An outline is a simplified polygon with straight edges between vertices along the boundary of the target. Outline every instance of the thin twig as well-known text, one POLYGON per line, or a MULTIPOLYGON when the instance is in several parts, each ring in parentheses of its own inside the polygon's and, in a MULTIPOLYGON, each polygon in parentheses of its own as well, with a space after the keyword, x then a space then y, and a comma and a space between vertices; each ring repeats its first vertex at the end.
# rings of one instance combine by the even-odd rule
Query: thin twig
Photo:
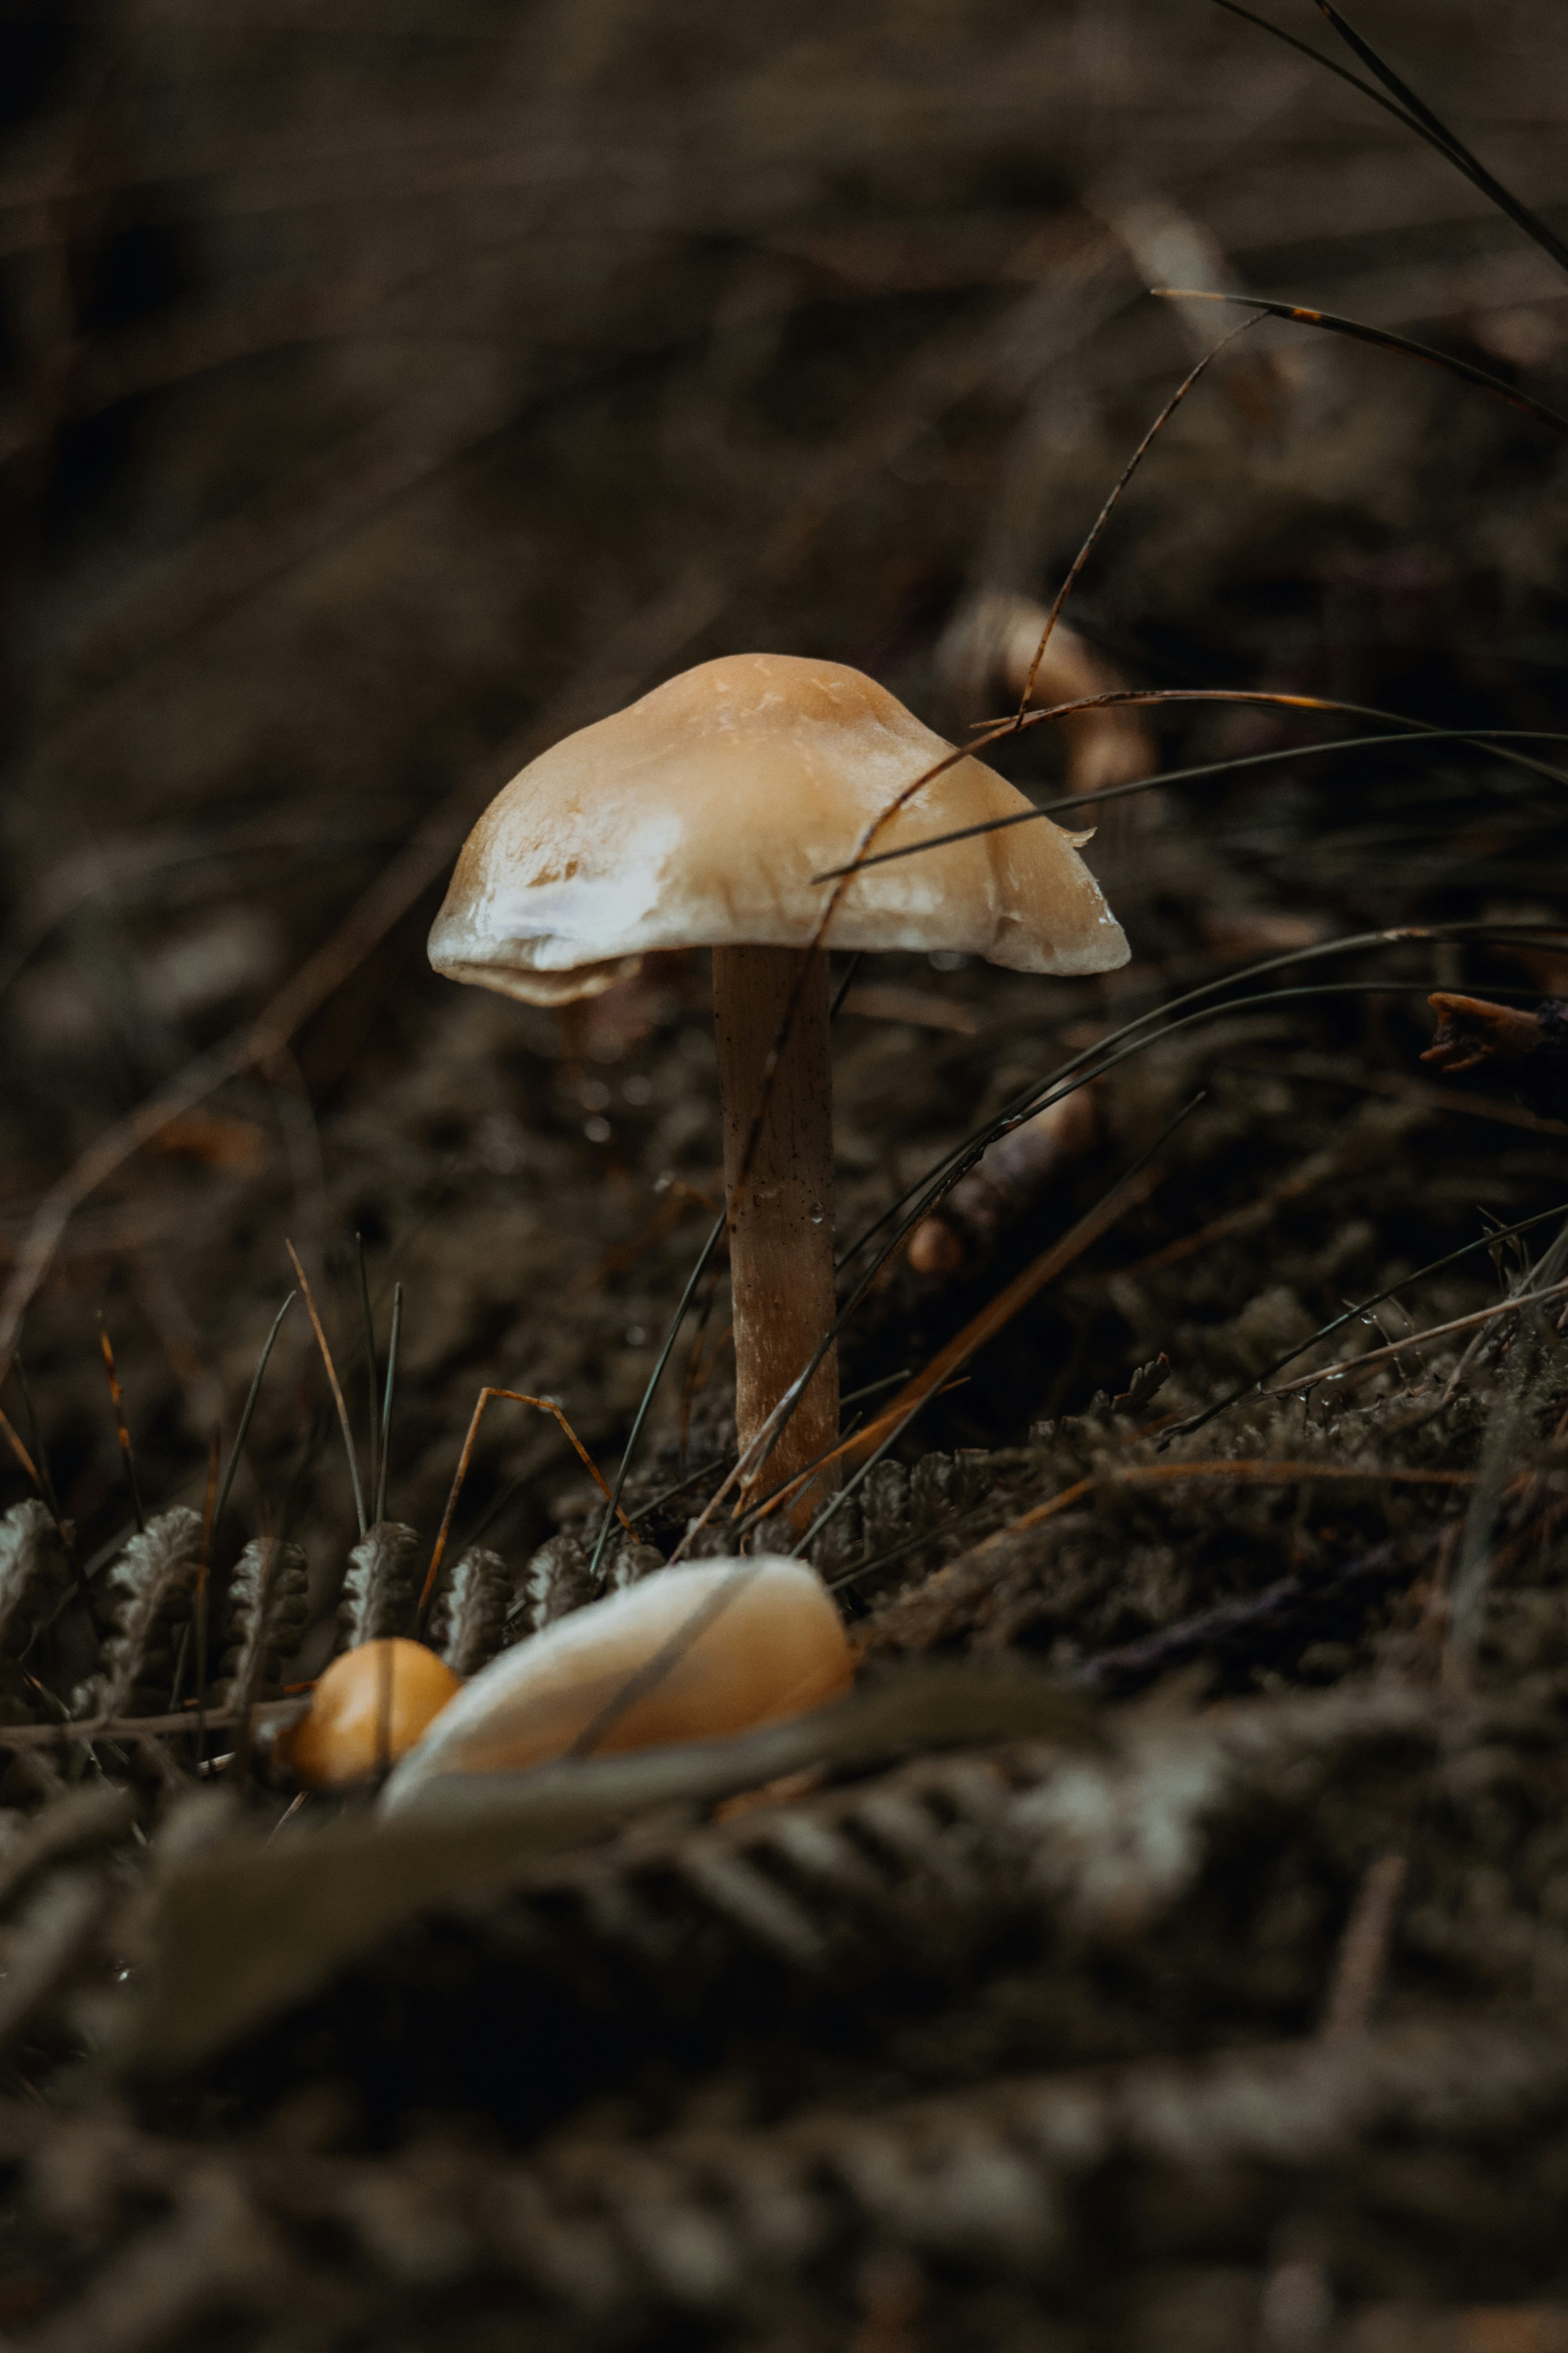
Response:
MULTIPOLYGON (((917 792, 963 761, 1018 733, 1092 712, 1122 708, 1216 704, 1280 709, 1382 721, 1406 733, 1414 739, 1435 735, 1487 748, 1505 763, 1567 786, 1568 774, 1507 747, 1519 733, 1530 740, 1563 741, 1562 731, 1468 731, 1439 730, 1411 715, 1336 699, 1273 691, 1208 688, 1119 688, 984 723, 966 747, 953 750, 918 776, 865 830, 852 859, 842 867, 822 871, 810 878, 814 883, 846 882, 867 866, 880 862, 868 855, 872 840, 917 792)), ((1129 789, 1146 789, 1164 778, 1136 780, 1129 789)), ((1005 819, 973 828, 976 833, 999 828, 1005 819)), ((1016 812, 1016 822, 1029 821, 1037 812, 1016 812)), ((913 847, 934 847, 937 837, 913 847)), ((829 908, 829 919, 838 902, 837 893, 829 908)), ((819 944, 824 926, 819 926, 815 942, 819 944)))
POLYGON ((479 1394, 416 1610, 416 1630, 422 1629, 434 1592, 457 1504, 468 1471, 482 1419, 489 1402, 499 1398, 521 1403, 553 1416, 607 1502, 606 1525, 613 1514, 629 1536, 635 1532, 593 1458, 575 1433, 561 1407, 555 1401, 487 1385, 479 1394))
POLYGON ((1226 1483, 1266 1485, 1316 1482, 1471 1488, 1477 1474, 1466 1472, 1383 1466, 1342 1466, 1307 1461, 1257 1461, 1243 1459, 1142 1465, 1088 1475, 1020 1516, 975 1549, 981 1553, 1059 1516, 1090 1496, 1112 1487, 1150 1484, 1162 1485, 1194 1480, 1215 1480, 1226 1483))
POLYGON ((359 1470, 348 1413, 327 1338, 301 1264, 291 1240, 285 1241, 313 1327, 339 1419, 351 1474, 360 1538, 366 1535, 368 1526, 359 1470))
POLYGON ((1368 2024, 1383 1987, 1399 1905, 1408 1874, 1408 1857, 1393 1851, 1377 1858, 1365 1872, 1343 1934, 1321 2031, 1324 2041, 1339 2040, 1362 2031, 1368 2024))
POLYGON ((1255 322, 1248 322, 1228 334, 1199 360, 1155 418, 1123 469, 1070 565, 1050 609, 1026 679, 1016 722, 1021 726, 1031 703, 1037 678, 1060 615, 1125 491, 1156 438, 1211 366, 1255 322))
POLYGON ((144 1532, 146 1521, 136 1474, 130 1435, 125 1417, 121 1387, 118 1376, 111 1344, 100 1313, 100 1347, 106 1372, 118 1439, 134 1518, 138 1533, 144 1532))
MULTIPOLYGON (((67 1739, 77 1741, 124 1740, 193 1732, 198 1715, 194 1702, 179 1711, 157 1716, 124 1718, 107 1716, 76 1719, 66 1717, 49 1725, 0 1725, 0 1749, 47 1746, 67 1739)), ((227 1728, 239 1720, 235 1712, 213 1710, 205 1716, 207 1731, 227 1728)))
POLYGON ((827 870, 811 878, 814 883, 823 883, 847 871, 864 871, 937 849, 1090 807, 1099 809, 1121 799, 1184 783, 1229 775, 1296 760, 1352 751, 1455 742, 1471 748, 1492 748, 1496 742, 1568 742, 1563 731, 1446 729, 1410 726, 1395 732, 1336 738, 1322 743, 1283 747, 1162 771, 1090 791, 1063 797, 860 859, 852 869, 827 870))
POLYGON ((1489 393, 1560 433, 1568 433, 1568 418, 1516 387, 1507 384, 1475 364, 1387 330, 1310 307, 1242 294, 1186 289, 1154 288, 1149 290, 1158 298, 1184 301, 1208 301, 1248 308, 1259 318, 1266 316, 1311 326, 1409 357, 1489 393))
POLYGON ((377 1373, 374 1322, 370 1297, 363 1232, 355 1235, 358 1276, 363 1330, 368 1392, 369 1484, 374 1496, 379 1491, 378 1439, 379 1389, 377 1373))
POLYGON ((382 1402, 380 1431, 379 1467, 374 1503, 374 1518, 377 1525, 385 1518, 389 1456, 389 1438, 398 1359, 404 1297, 404 1285, 398 1282, 395 1286, 386 1370, 382 1402))
POLYGON ((270 1356, 283 1323, 297 1295, 292 1290, 278 1310, 256 1367, 237 1429, 234 1443, 213 1510, 212 1524, 215 1527, 220 1523, 247 1440, 252 1418, 270 1356))
POLYGON ((196 1696, 196 1761, 199 1767, 205 1758, 209 1594, 210 1590, 210 1558, 221 1451, 221 1432, 215 1427, 210 1442, 204 1504, 202 1549, 197 1571, 194 1605, 196 1696))
POLYGON ((41 1496, 44 1493, 43 1484, 36 1464, 4 1410, 0 1408, 0 1433, 13 1452, 24 1472, 41 1496))
POLYGON ((669 1324, 661 1350, 643 1392, 609 1496, 610 1511, 604 1515, 589 1565, 590 1577, 596 1577, 609 1532, 611 1514, 620 1514, 620 1501, 640 1435, 701 1278, 726 1232, 729 1217, 728 1203, 718 1216, 699 1254, 669 1324))
POLYGON ((1404 1352, 1464 1331, 1472 1330, 1503 1316, 1568 1294, 1568 1279, 1543 1289, 1510 1298, 1468 1315, 1413 1332, 1402 1341, 1319 1369, 1275 1388, 1257 1391, 1264 1398, 1277 1398, 1316 1387, 1329 1380, 1338 1381, 1361 1375, 1392 1360, 1404 1352))
MULTIPOLYGON (((1146 1201, 1163 1180, 1163 1172, 1147 1157, 996 1295, 940 1350, 871 1425, 842 1444, 828 1460, 862 1462, 867 1452, 890 1431, 896 1434, 918 1410, 949 1383, 953 1374, 1013 1320, 1037 1293, 1135 1208, 1146 1201)), ((785 1492, 781 1501, 790 1501, 796 1488, 807 1488, 820 1473, 805 1472, 785 1492)))

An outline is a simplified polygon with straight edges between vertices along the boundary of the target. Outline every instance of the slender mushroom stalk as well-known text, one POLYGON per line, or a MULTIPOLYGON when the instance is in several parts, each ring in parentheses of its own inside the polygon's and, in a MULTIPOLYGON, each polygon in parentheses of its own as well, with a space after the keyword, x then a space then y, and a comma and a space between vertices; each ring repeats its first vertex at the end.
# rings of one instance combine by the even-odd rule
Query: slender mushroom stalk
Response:
MULTIPOLYGON (((567 1005, 629 977, 650 949, 710 948, 722 1091, 742 1448, 755 1436, 829 1333, 834 1319, 831 1124, 826 976, 822 950, 963 952, 1027 973, 1099 973, 1125 962, 1128 944, 1070 836, 1035 814, 1022 795, 973 757, 961 758, 875 681, 840 664, 755 653, 707 661, 548 750, 503 789, 467 841, 429 944, 432 963, 449 976, 538 1004, 567 1005), (1008 821, 918 858, 868 868, 837 897, 825 939, 816 936, 828 903, 817 877, 853 858, 868 825, 892 812, 878 848, 895 851, 937 834, 1008 821)), ((765 1494, 830 1449, 837 1437, 837 1366, 829 1354, 776 1437, 752 1490, 765 1494)), ((799 1504, 811 1509, 832 1481, 828 1473, 799 1504)))
MULTIPOLYGON (((812 950, 744 945, 713 949, 713 1007, 722 1105, 736 1363, 737 1438, 742 1454, 831 1329, 835 1313, 832 1114, 828 988, 826 955, 812 950), (775 1067, 773 1052, 782 1032, 785 1039, 775 1067)), ((831 1349, 753 1476, 763 1493, 782 1484, 834 1447, 839 1431, 837 1352, 831 1349)), ((826 1481, 810 1490, 811 1509, 820 1506, 826 1481)))

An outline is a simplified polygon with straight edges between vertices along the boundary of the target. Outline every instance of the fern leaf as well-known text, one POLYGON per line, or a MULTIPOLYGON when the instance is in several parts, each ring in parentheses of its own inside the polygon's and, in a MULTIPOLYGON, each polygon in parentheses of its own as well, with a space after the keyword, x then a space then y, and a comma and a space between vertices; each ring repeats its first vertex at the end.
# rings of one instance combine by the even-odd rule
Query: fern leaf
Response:
POLYGON ((664 1556, 654 1546, 624 1537, 608 1558, 602 1588, 607 1592, 620 1592, 665 1567, 664 1556))
POLYGON ((372 1640, 411 1633, 422 1580, 416 1559, 418 1542, 416 1530, 405 1524, 384 1521, 376 1523, 352 1552, 339 1608, 338 1651, 356 1648, 372 1640))
POLYGON ((31 1720, 37 1713, 27 1697, 20 1666, 32 1641, 57 1604, 69 1576, 58 1525, 42 1503, 35 1499, 14 1505, 0 1520, 0 1714, 12 1722, 31 1720))
POLYGON ((452 1672, 466 1678, 475 1673, 504 1647, 504 1629, 512 1597, 510 1576, 502 1558, 496 1552, 475 1546, 461 1555, 437 1598, 431 1622, 430 1640, 452 1672))
POLYGON ((219 1704, 240 1709, 279 1695, 279 1664, 296 1647, 309 1612, 308 1570, 305 1554, 298 1545, 256 1538, 246 1546, 231 1579, 226 1606, 226 1636, 227 1645, 221 1662, 219 1704))
POLYGON ((595 1588, 588 1573, 589 1554, 579 1537, 563 1531, 546 1541, 532 1556, 524 1572, 523 1584, 531 1629, 536 1632, 595 1598, 595 1588))
POLYGON ((105 1580, 105 1600, 113 1629, 104 1644, 102 1672, 78 1697, 78 1704, 113 1715, 159 1713, 167 1705, 172 1689, 179 1637, 190 1630, 204 1535, 201 1515, 182 1505, 158 1515, 128 1544, 105 1580))

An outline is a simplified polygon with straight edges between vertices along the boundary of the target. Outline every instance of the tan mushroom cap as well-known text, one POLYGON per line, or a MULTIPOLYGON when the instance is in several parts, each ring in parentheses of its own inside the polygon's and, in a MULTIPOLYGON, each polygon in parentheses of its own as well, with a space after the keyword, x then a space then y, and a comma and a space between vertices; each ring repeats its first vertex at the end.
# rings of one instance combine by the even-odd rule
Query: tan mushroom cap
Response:
MULTIPOLYGON (((810 945, 827 898, 812 876, 851 859, 868 825, 952 749, 875 681, 844 664, 754 653, 702 663, 543 753, 504 787, 468 838, 429 942, 430 962, 446 976, 545 1005, 594 995, 631 974, 643 952, 680 946, 810 945)), ((825 940, 837 950, 956 950, 1025 972, 1071 976, 1113 968, 1128 960, 1127 942, 1070 835, 1044 818, 868 871, 847 885, 825 940)), ((1022 793, 968 756, 922 787, 878 836, 877 851, 1030 807, 1022 793)))

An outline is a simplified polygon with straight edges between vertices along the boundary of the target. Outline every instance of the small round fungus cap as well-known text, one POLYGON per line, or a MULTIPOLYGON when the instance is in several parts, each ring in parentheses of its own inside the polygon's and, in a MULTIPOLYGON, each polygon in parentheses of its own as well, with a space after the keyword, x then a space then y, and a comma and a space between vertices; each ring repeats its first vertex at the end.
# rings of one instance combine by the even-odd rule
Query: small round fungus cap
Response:
POLYGON ((307 1788, 344 1788, 371 1776, 408 1751, 463 1687, 461 1681, 426 1645, 401 1637, 384 1637, 371 1641, 335 1658, 319 1678, 307 1715, 279 1738, 277 1753, 307 1788))
MULTIPOLYGON (((952 749, 872 679, 837 662, 752 653, 700 664, 543 753, 503 788, 468 837, 430 938, 431 964, 447 976, 546 1005, 594 995, 629 975, 648 950, 750 945, 804 948, 813 943, 827 892, 811 878, 853 859, 866 828, 952 749)), ((962 951, 1023 972, 1070 976, 1114 968, 1128 960, 1127 940, 1077 849, 1087 838, 1042 818, 867 871, 845 889, 823 944, 839 950, 962 951)), ((1024 796, 973 757, 964 757, 924 786, 878 835, 876 852, 1030 809, 1024 796)))

